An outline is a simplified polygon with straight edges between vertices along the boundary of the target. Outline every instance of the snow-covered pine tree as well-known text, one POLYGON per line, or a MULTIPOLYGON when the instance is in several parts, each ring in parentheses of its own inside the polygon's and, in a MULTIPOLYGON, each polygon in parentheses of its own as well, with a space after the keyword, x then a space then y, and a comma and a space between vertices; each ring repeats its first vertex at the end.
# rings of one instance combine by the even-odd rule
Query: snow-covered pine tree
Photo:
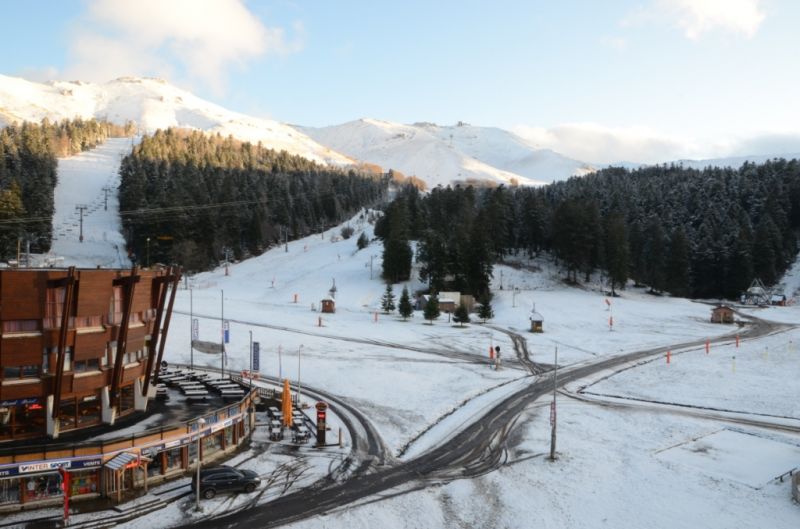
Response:
POLYGON ((405 322, 405 320, 413 315, 413 307, 410 300, 410 296, 407 287, 404 286, 403 290, 400 297, 398 307, 398 311, 405 322))
POLYGON ((383 311, 387 314, 395 310, 396 307, 395 302, 395 298, 393 293, 392 284, 387 283, 386 289, 384 294, 381 299, 381 306, 383 311))

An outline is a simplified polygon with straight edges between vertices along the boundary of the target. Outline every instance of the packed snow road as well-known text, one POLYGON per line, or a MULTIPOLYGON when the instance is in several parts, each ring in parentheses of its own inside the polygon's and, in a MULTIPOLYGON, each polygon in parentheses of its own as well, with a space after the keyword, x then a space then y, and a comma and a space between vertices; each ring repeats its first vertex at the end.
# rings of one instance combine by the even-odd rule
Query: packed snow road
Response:
MULTIPOLYGON (((429 484, 479 476, 495 469, 503 464, 510 433, 525 410, 537 400, 549 394, 553 389, 554 381, 552 376, 540 376, 523 389, 515 392, 484 413, 475 417, 471 424, 446 441, 411 460, 383 467, 375 468, 373 472, 355 474, 344 483, 322 480, 307 488, 299 490, 249 510, 194 524, 193 527, 240 527, 249 528, 274 527, 336 510, 372 496, 395 489, 424 487, 429 484)), ((603 371, 663 354, 669 349, 675 350, 683 348, 701 346, 706 340, 695 340, 666 347, 658 347, 577 365, 562 370, 557 374, 559 387, 603 371)), ((740 336, 749 339, 764 336, 781 329, 783 325, 752 318, 753 323, 740 336)), ((732 336, 721 336, 710 341, 714 343, 730 340, 732 336)))

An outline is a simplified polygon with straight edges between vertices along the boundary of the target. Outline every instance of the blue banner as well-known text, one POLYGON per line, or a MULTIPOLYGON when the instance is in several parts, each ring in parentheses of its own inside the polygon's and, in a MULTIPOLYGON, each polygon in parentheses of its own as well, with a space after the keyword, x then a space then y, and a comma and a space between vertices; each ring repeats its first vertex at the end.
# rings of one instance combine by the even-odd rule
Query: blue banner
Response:
POLYGON ((224 343, 229 343, 230 341, 230 325, 228 320, 223 321, 224 339, 224 343))
POLYGON ((260 342, 253 342, 252 361, 252 369, 255 373, 260 371, 260 342))

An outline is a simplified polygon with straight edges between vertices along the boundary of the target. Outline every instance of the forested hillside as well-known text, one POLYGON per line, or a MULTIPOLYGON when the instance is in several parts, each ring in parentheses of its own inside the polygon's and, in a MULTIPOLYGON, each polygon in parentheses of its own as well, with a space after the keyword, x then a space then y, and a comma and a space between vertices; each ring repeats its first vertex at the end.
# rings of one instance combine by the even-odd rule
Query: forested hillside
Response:
POLYGON ((120 206, 128 245, 143 262, 144 253, 149 252, 150 261, 176 262, 191 270, 202 270, 219 262, 228 250, 230 257, 240 258, 258 254, 284 239, 304 236, 341 221, 366 206, 377 204, 385 195, 387 184, 381 176, 371 176, 320 165, 301 157, 236 140, 231 137, 210 136, 198 131, 168 129, 144 138, 121 163, 120 206))
POLYGON ((673 165, 649 167, 633 170, 611 168, 541 188, 437 188, 424 198, 412 189, 403 191, 375 231, 385 239, 384 275, 390 280, 403 279, 410 271, 411 258, 393 259, 393 254, 405 255, 403 240, 419 239, 418 259, 423 277, 434 290, 453 288, 480 295, 486 290, 491 263, 518 249, 533 254, 544 250, 556 255, 570 280, 579 281, 595 270, 603 270, 613 290, 623 285, 628 278, 647 285, 654 291, 696 297, 736 297, 756 276, 768 284, 774 283, 797 254, 800 223, 800 162, 778 159, 759 165, 747 164, 738 169, 723 168, 691 169, 673 165))
POLYGON ((16 257, 17 240, 30 241, 32 251, 45 252, 50 248, 52 233, 52 218, 54 211, 54 191, 57 181, 57 157, 72 155, 90 149, 103 142, 108 136, 123 136, 132 131, 130 127, 122 127, 99 121, 75 119, 52 123, 45 119, 39 124, 27 122, 0 128, 0 256, 4 259, 16 257))

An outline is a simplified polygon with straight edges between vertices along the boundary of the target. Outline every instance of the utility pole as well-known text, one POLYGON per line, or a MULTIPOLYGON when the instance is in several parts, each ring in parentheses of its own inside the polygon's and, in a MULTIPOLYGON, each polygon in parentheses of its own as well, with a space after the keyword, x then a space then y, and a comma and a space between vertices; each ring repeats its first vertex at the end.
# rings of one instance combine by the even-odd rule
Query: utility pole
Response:
POLYGON ((552 462, 556 459, 555 455, 556 451, 556 426, 557 422, 556 407, 557 381, 557 369, 558 365, 557 363, 558 359, 557 346, 555 348, 554 372, 553 381, 554 379, 553 394, 553 398, 551 406, 551 436, 550 459, 552 462))
POLYGON ((88 209, 88 205, 81 204, 75 206, 77 211, 79 211, 80 215, 80 227, 79 242, 83 242, 84 238, 83 233, 83 220, 84 212, 88 209))
POLYGON ((224 339, 225 341, 224 318, 224 291, 225 290, 221 289, 221 375, 224 379, 224 368, 225 350, 225 346, 224 339))
POLYGON ((101 189, 104 191, 104 210, 107 211, 108 209, 108 193, 113 189, 109 186, 105 186, 101 189))
POLYGON ((194 329, 193 306, 193 295, 191 287, 189 290, 190 298, 190 315, 189 320, 190 326, 190 342, 189 340, 190 348, 190 369, 194 370, 193 363, 193 351, 194 329))
POLYGON ((252 392, 253 383, 252 385, 253 377, 253 347, 252 330, 250 330, 249 333, 250 349, 249 347, 250 365, 249 375, 250 381, 250 389, 252 392))
POLYGON ((374 279, 373 278, 373 261, 374 255, 371 255, 370 258, 370 280, 374 279))

